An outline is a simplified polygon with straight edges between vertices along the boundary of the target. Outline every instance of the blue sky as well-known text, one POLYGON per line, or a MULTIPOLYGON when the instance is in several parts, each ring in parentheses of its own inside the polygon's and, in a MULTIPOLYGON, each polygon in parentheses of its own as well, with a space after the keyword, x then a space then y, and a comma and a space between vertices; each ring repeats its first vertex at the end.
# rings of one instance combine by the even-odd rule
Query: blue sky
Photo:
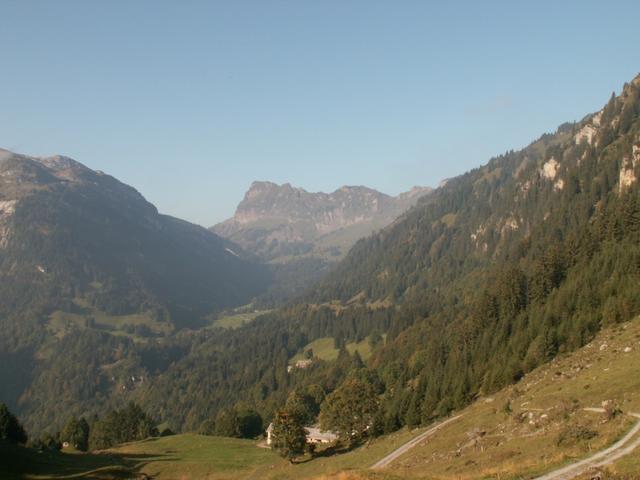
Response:
POLYGON ((0 0, 0 147, 35 155, 63 153, 132 185, 165 212, 208 226, 230 216, 253 180, 288 182, 312 191, 331 191, 343 185, 366 185, 394 195, 415 185, 431 185, 486 162, 492 156, 523 145, 565 121, 576 120, 604 105, 611 92, 640 72, 637 27, 640 9, 639 1, 379 1, 375 0, 205 1, 54 1, 0 0))

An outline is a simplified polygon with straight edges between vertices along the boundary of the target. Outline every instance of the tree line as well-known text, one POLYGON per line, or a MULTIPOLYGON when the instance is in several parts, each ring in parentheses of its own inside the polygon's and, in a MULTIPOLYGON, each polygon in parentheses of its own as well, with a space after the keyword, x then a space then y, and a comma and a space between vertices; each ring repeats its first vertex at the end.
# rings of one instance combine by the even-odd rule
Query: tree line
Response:
POLYGON ((88 421, 83 417, 70 416, 61 431, 53 433, 45 433, 38 437, 32 439, 28 437, 24 428, 15 415, 10 412, 6 404, 0 402, 0 439, 16 444, 24 445, 37 450, 59 450, 64 447, 70 447, 80 451, 99 450, 109 448, 117 444, 144 439, 162 434, 167 435, 170 431, 159 432, 155 426, 156 422, 138 404, 130 403, 122 409, 110 411, 102 418, 95 417, 88 421))

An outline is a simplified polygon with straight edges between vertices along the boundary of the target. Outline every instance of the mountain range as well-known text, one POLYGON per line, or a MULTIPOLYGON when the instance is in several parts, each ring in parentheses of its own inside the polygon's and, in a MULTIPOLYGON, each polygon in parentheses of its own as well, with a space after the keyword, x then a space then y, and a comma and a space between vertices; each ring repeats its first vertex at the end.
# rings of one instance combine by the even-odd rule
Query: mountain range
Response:
POLYGON ((588 343, 605 327, 614 327, 640 314, 640 76, 632 80, 599 111, 559 127, 519 151, 509 151, 425 194, 411 194, 405 212, 385 226, 372 226, 375 212, 396 211, 391 198, 359 187, 338 190, 332 194, 309 194, 286 185, 254 184, 232 220, 213 228, 231 239, 157 213, 134 189, 62 158, 38 159, 3 152, 0 174, 2 250, 0 254, 3 336, 0 345, 0 363, 17 367, 0 369, 0 394, 35 433, 60 426, 68 413, 89 416, 134 399, 177 431, 194 431, 230 408, 252 408, 267 420, 284 404, 291 391, 313 385, 332 393, 352 374, 375 385, 380 405, 376 426, 385 432, 426 424, 518 380, 542 364, 588 343), (342 259, 307 292, 235 329, 216 328, 164 329, 157 320, 147 326, 152 332, 135 331, 136 324, 146 324, 144 311, 167 311, 171 322, 195 328, 208 312, 264 292, 264 266, 255 264, 252 254, 273 265, 286 265, 290 256, 326 262, 337 243, 322 243, 368 223, 371 235, 355 243, 342 259), (298 369, 297 358, 311 360, 298 369))

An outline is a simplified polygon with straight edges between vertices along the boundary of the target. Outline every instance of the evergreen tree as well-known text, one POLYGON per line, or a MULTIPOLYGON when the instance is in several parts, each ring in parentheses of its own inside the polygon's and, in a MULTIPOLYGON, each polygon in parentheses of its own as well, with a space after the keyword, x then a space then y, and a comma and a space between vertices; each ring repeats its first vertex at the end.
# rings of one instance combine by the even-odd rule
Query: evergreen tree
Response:
POLYGON ((90 429, 89 425, 84 418, 77 419, 76 417, 71 417, 63 428, 60 433, 60 440, 63 442, 67 442, 75 448, 82 451, 86 451, 88 449, 90 429))
POLYGON ((254 438, 263 433, 263 418, 254 410, 247 407, 240 407, 236 409, 237 423, 237 436, 241 438, 254 438))
POLYGON ((238 418, 235 409, 222 409, 215 418, 215 432, 217 436, 237 437, 239 428, 238 425, 238 418))
POLYGON ((27 441, 27 435, 24 429, 16 417, 12 414, 4 403, 0 403, 0 440, 7 440, 14 443, 25 444, 27 441))
POLYGON ((210 422, 205 428, 214 429, 215 435, 240 438, 254 438, 263 432, 263 420, 259 413, 242 402, 234 407, 220 410, 214 422, 210 422))

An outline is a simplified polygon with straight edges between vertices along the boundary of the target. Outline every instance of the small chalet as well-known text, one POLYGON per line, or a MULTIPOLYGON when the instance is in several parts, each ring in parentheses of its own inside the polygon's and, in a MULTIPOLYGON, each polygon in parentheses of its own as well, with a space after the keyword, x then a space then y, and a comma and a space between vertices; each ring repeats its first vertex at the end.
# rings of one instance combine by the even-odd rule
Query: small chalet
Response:
POLYGON ((318 428, 312 427, 305 427, 307 434, 307 443, 322 444, 330 443, 335 441, 338 437, 336 434, 330 431, 323 431, 318 428))
MULTIPOLYGON (((307 443, 318 444, 325 444, 330 443, 337 440, 338 436, 334 433, 330 431, 323 431, 318 428, 314 427, 305 427, 307 434, 306 439, 307 443)), ((270 423, 266 430, 267 438, 266 445, 271 445, 273 441, 273 423, 270 423)))

